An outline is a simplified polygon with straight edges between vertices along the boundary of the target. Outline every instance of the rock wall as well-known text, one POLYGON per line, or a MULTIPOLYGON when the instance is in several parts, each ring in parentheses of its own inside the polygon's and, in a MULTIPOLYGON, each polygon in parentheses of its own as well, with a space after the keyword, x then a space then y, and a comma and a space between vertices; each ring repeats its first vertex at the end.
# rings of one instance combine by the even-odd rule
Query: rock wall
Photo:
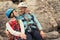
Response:
POLYGON ((12 3, 11 1, 6 1, 4 2, 0 2, 0 40, 7 40, 7 38, 5 32, 6 26, 5 26, 7 21, 9 20, 5 15, 5 11, 9 8, 15 8, 16 10, 17 6, 17 5, 12 3), (12 5, 13 5, 13 6, 12 7, 12 5))
MULTIPOLYGON (((36 15, 41 24, 43 28, 47 31, 47 29, 51 29, 50 28, 52 29, 52 26, 54 29, 57 25, 57 23, 54 17, 52 16, 56 14, 54 14, 54 9, 48 2, 48 0, 36 0, 30 1, 32 0, 26 0, 26 2, 28 5, 30 10, 36 13, 36 15)), ((50 1, 49 0, 49 2, 50 2, 50 1)))
POLYGON ((28 5, 30 10, 32 10, 36 15, 43 28, 43 29, 47 34, 47 39, 44 40, 60 40, 60 36, 59 35, 58 37, 59 33, 57 30, 58 25, 60 28, 59 23, 60 25, 60 15, 59 17, 60 11, 60 0, 32 0, 34 1, 30 0, 26 0, 26 2, 28 5), (57 36, 56 34, 57 32, 57 36), (53 33, 53 34, 52 35, 52 33, 53 33), (51 35, 50 36, 50 34, 51 34, 51 35), (53 37, 53 35, 54 35, 54 36, 53 37))
MULTIPOLYGON (((47 36, 45 40, 60 40, 60 33, 56 30, 59 25, 60 28, 60 15, 59 17, 60 13, 60 0, 25 0, 25 1, 28 5, 28 9, 32 11, 31 12, 36 14, 36 16, 43 28, 43 30, 46 34, 47 36)), ((17 10, 17 5, 12 3, 11 1, 6 1, 4 2, 0 2, 0 33, 1 37, 0 35, 1 40, 6 39, 7 40, 6 36, 4 32, 5 28, 5 25, 8 20, 5 15, 5 11, 9 8, 16 8, 17 10), (12 5, 13 5, 13 6, 12 7, 12 5)), ((60 30, 59 29, 59 31, 60 31, 60 30)))
POLYGON ((12 1, 10 0, 0 0, 1 1, 12 1))

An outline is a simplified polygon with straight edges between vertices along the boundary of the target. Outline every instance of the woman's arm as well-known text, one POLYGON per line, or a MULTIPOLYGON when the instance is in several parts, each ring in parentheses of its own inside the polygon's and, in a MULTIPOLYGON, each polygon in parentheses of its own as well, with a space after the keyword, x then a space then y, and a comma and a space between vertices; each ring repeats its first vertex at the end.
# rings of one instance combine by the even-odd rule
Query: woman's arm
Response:
POLYGON ((10 23, 6 23, 6 30, 8 30, 12 35, 16 36, 20 36, 21 32, 20 32, 13 30, 9 24, 10 23))
POLYGON ((21 33, 25 34, 25 31, 23 22, 20 20, 18 20, 20 25, 21 31, 21 33))

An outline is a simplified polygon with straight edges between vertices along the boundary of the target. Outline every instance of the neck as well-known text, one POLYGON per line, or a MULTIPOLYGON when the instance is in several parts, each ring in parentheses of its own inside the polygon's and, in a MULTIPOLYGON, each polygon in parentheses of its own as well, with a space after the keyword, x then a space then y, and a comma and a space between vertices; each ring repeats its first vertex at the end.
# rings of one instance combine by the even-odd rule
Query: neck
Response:
POLYGON ((26 13, 22 13, 19 15, 24 15, 26 13))
POLYGON ((14 17, 10 20, 14 20, 13 21, 17 19, 14 17))

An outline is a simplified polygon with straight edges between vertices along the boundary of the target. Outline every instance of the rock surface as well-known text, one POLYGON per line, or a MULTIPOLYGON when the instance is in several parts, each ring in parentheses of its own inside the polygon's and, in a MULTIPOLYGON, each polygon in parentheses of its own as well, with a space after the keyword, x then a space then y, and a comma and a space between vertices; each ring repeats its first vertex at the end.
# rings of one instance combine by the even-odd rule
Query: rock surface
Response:
POLYGON ((0 40, 7 40, 7 38, 5 32, 4 32, 6 28, 6 26, 5 26, 7 21, 9 20, 5 15, 5 11, 9 8, 17 8, 17 5, 12 3, 11 1, 3 1, 5 2, 0 2, 0 37, 1 35, 0 40), (13 5, 13 6, 12 7, 12 5, 13 5))
MULTIPOLYGON (((60 26, 60 0, 31 0, 33 1, 29 0, 24 1, 27 3, 29 7, 28 8, 32 11, 30 12, 34 12, 36 15, 36 16, 41 24, 43 28, 43 29, 46 33, 47 36, 45 40, 60 40, 60 33, 56 30, 58 26, 59 28, 60 26)), ((10 19, 7 19, 5 15, 5 11, 9 8, 16 8, 17 10, 17 5, 12 3, 11 1, 7 1, 3 2, 0 2, 0 40, 5 40, 3 39, 7 40, 6 36, 4 32, 5 28, 6 28, 5 26, 6 22, 10 19), (13 5, 13 6, 12 7, 12 5, 13 5)), ((60 31, 60 30, 59 29, 59 31, 60 31)))

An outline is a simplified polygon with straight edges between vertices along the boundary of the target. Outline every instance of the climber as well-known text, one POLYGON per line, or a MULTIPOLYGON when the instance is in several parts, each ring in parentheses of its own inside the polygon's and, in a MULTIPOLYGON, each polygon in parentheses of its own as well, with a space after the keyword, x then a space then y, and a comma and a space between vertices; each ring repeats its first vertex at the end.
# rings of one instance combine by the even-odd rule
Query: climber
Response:
POLYGON ((6 12, 6 16, 9 18, 11 18, 10 21, 9 20, 6 24, 6 34, 8 35, 9 39, 7 40, 19 40, 26 39, 26 37, 24 29, 24 25, 22 21, 20 20, 18 20, 14 17, 18 15, 16 11, 14 10, 16 9, 9 8, 6 12))
POLYGON ((44 32, 42 31, 43 29, 41 26, 34 13, 30 13, 27 8, 28 8, 27 4, 24 2, 22 2, 18 4, 19 14, 19 16, 16 16, 16 19, 18 19, 22 20, 23 23, 25 28, 25 32, 27 35, 27 36, 31 37, 27 40, 32 40, 32 36, 35 40, 42 40, 42 38, 44 38, 46 36, 44 32))

